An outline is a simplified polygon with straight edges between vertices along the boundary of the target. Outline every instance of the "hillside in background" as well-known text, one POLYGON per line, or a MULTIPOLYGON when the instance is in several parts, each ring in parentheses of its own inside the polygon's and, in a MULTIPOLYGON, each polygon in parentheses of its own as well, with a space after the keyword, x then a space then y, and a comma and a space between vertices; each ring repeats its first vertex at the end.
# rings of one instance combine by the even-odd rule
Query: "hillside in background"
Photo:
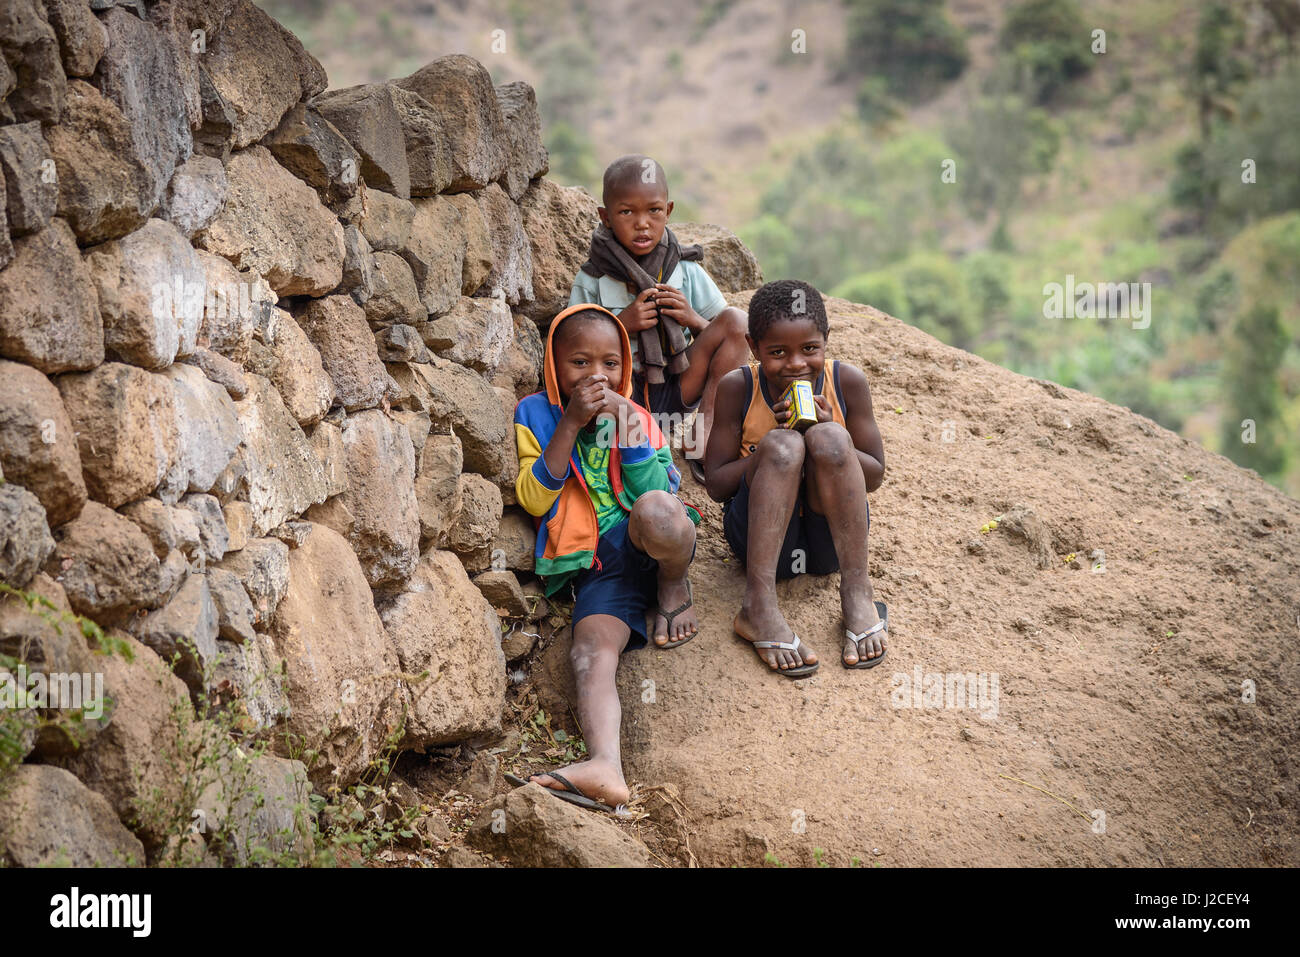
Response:
POLYGON ((827 291, 879 307, 949 342, 1028 375, 1045 377, 1130 407, 1300 495, 1300 279, 1300 219, 1300 90, 1294 54, 1300 7, 1294 0, 1243 2, 1011 0, 853 0, 807 4, 736 1, 592 4, 580 1, 445 3, 393 0, 372 14, 332 0, 276 0, 263 6, 298 32, 338 87, 406 73, 438 54, 461 51, 482 59, 498 82, 519 78, 536 85, 556 181, 595 187, 605 162, 624 152, 652 152, 668 167, 679 218, 726 223, 756 251, 769 278, 799 275, 827 291), (1079 282, 1150 283, 1150 323, 1045 317, 1043 288, 1069 276, 1079 282), (1256 182, 1240 182, 1245 158, 1254 159, 1256 182), (1096 30, 1105 30, 1105 53, 1096 52, 1096 30))

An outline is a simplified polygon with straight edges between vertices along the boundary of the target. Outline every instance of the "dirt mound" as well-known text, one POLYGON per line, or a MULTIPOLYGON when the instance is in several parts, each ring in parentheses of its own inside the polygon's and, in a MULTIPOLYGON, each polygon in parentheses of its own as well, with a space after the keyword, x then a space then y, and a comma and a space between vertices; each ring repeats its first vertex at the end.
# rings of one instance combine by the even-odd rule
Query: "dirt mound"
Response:
MULTIPOLYGON (((1300 506, 1258 477, 1135 414, 1078 391, 1021 376, 954 348, 869 307, 831 299, 831 353, 867 371, 886 449, 886 483, 871 497, 871 571, 877 597, 890 605, 890 660, 871 672, 839 667, 838 577, 802 578, 779 587, 784 610, 797 633, 823 656, 815 677, 796 683, 771 673, 730 630, 744 580, 722 537, 720 511, 689 478, 681 494, 705 514, 692 579, 703 620, 701 637, 679 650, 629 653, 620 670, 626 770, 634 787, 673 789, 690 812, 690 849, 703 865, 760 864, 768 854, 786 864, 880 865, 1300 865, 1296 833, 1299 707, 1289 691, 1300 679, 1297 661, 1300 506)), ((544 697, 559 698, 549 676, 563 671, 564 642, 556 641, 532 671, 544 697)))

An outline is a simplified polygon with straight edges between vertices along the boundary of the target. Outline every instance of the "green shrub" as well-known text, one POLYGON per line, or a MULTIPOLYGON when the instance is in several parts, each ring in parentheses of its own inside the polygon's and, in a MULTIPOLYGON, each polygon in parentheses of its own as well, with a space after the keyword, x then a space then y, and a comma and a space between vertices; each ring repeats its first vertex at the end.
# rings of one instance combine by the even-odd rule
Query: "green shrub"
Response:
POLYGON ((890 315, 898 316, 907 306, 904 288, 900 279, 894 271, 886 269, 851 277, 833 288, 829 295, 859 303, 870 305, 890 315))
POLYGON ((1012 57, 1018 88, 1033 101, 1042 104, 1050 102, 1072 82, 1092 69, 1093 55, 1090 50, 1091 32, 1076 0, 1023 0, 1009 10, 999 36, 999 47, 1012 57))
POLYGON ((885 79, 890 94, 915 101, 933 96, 942 85, 959 77, 969 62, 965 35, 946 15, 943 0, 849 0, 848 11, 846 65, 855 76, 877 75, 885 79))

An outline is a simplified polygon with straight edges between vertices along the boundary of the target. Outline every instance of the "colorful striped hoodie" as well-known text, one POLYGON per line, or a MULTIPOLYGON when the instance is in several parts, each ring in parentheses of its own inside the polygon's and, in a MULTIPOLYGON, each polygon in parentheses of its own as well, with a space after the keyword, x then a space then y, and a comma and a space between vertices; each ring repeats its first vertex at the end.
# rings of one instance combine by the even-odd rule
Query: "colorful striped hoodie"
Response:
MULTIPOLYGON (((612 312, 591 304, 580 304, 566 308, 551 323, 544 352, 544 390, 525 397, 516 406, 514 420, 520 469, 515 486, 518 503, 536 519, 535 572, 544 579, 546 595, 551 595, 578 572, 594 565, 599 532, 596 509, 589 494, 581 457, 571 453, 565 474, 553 477, 542 454, 564 413, 555 373, 552 343, 556 329, 567 316, 590 309, 607 314, 619 331, 623 357, 620 394, 631 399, 632 358, 627 332, 612 312)), ((644 408, 632 402, 647 441, 639 445, 611 448, 608 465, 610 483, 618 503, 629 513, 638 496, 655 489, 676 493, 682 477, 672 460, 671 450, 652 416, 644 408)), ((699 522, 698 513, 688 507, 693 521, 699 522)))

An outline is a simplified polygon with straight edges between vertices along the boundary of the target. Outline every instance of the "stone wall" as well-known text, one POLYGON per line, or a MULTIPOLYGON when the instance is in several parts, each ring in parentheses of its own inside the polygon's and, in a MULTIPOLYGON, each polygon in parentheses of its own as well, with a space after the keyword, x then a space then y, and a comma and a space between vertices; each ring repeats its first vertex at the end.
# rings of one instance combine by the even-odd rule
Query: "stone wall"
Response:
POLYGON ((50 670, 103 673, 116 708, 81 746, 45 732, 27 737, 21 786, 11 794, 0 859, 29 863, 45 860, 29 843, 32 805, 67 824, 93 862, 159 841, 140 818, 142 792, 171 785, 161 760, 176 708, 223 700, 286 756, 289 778, 320 786, 354 782, 400 725, 402 748, 434 746, 491 734, 500 726, 506 678, 499 613, 528 614, 517 572, 531 567, 532 526, 512 504, 516 463, 511 420, 515 401, 538 387, 540 329, 562 304, 596 216, 588 194, 548 183, 535 96, 525 83, 494 87, 483 65, 465 56, 444 56, 404 79, 331 91, 322 68, 291 34, 247 0, 7 0, 0 15, 0 437, 3 581, 91 619, 136 652, 133 663, 101 657, 11 596, 0 605, 0 648, 50 670))

